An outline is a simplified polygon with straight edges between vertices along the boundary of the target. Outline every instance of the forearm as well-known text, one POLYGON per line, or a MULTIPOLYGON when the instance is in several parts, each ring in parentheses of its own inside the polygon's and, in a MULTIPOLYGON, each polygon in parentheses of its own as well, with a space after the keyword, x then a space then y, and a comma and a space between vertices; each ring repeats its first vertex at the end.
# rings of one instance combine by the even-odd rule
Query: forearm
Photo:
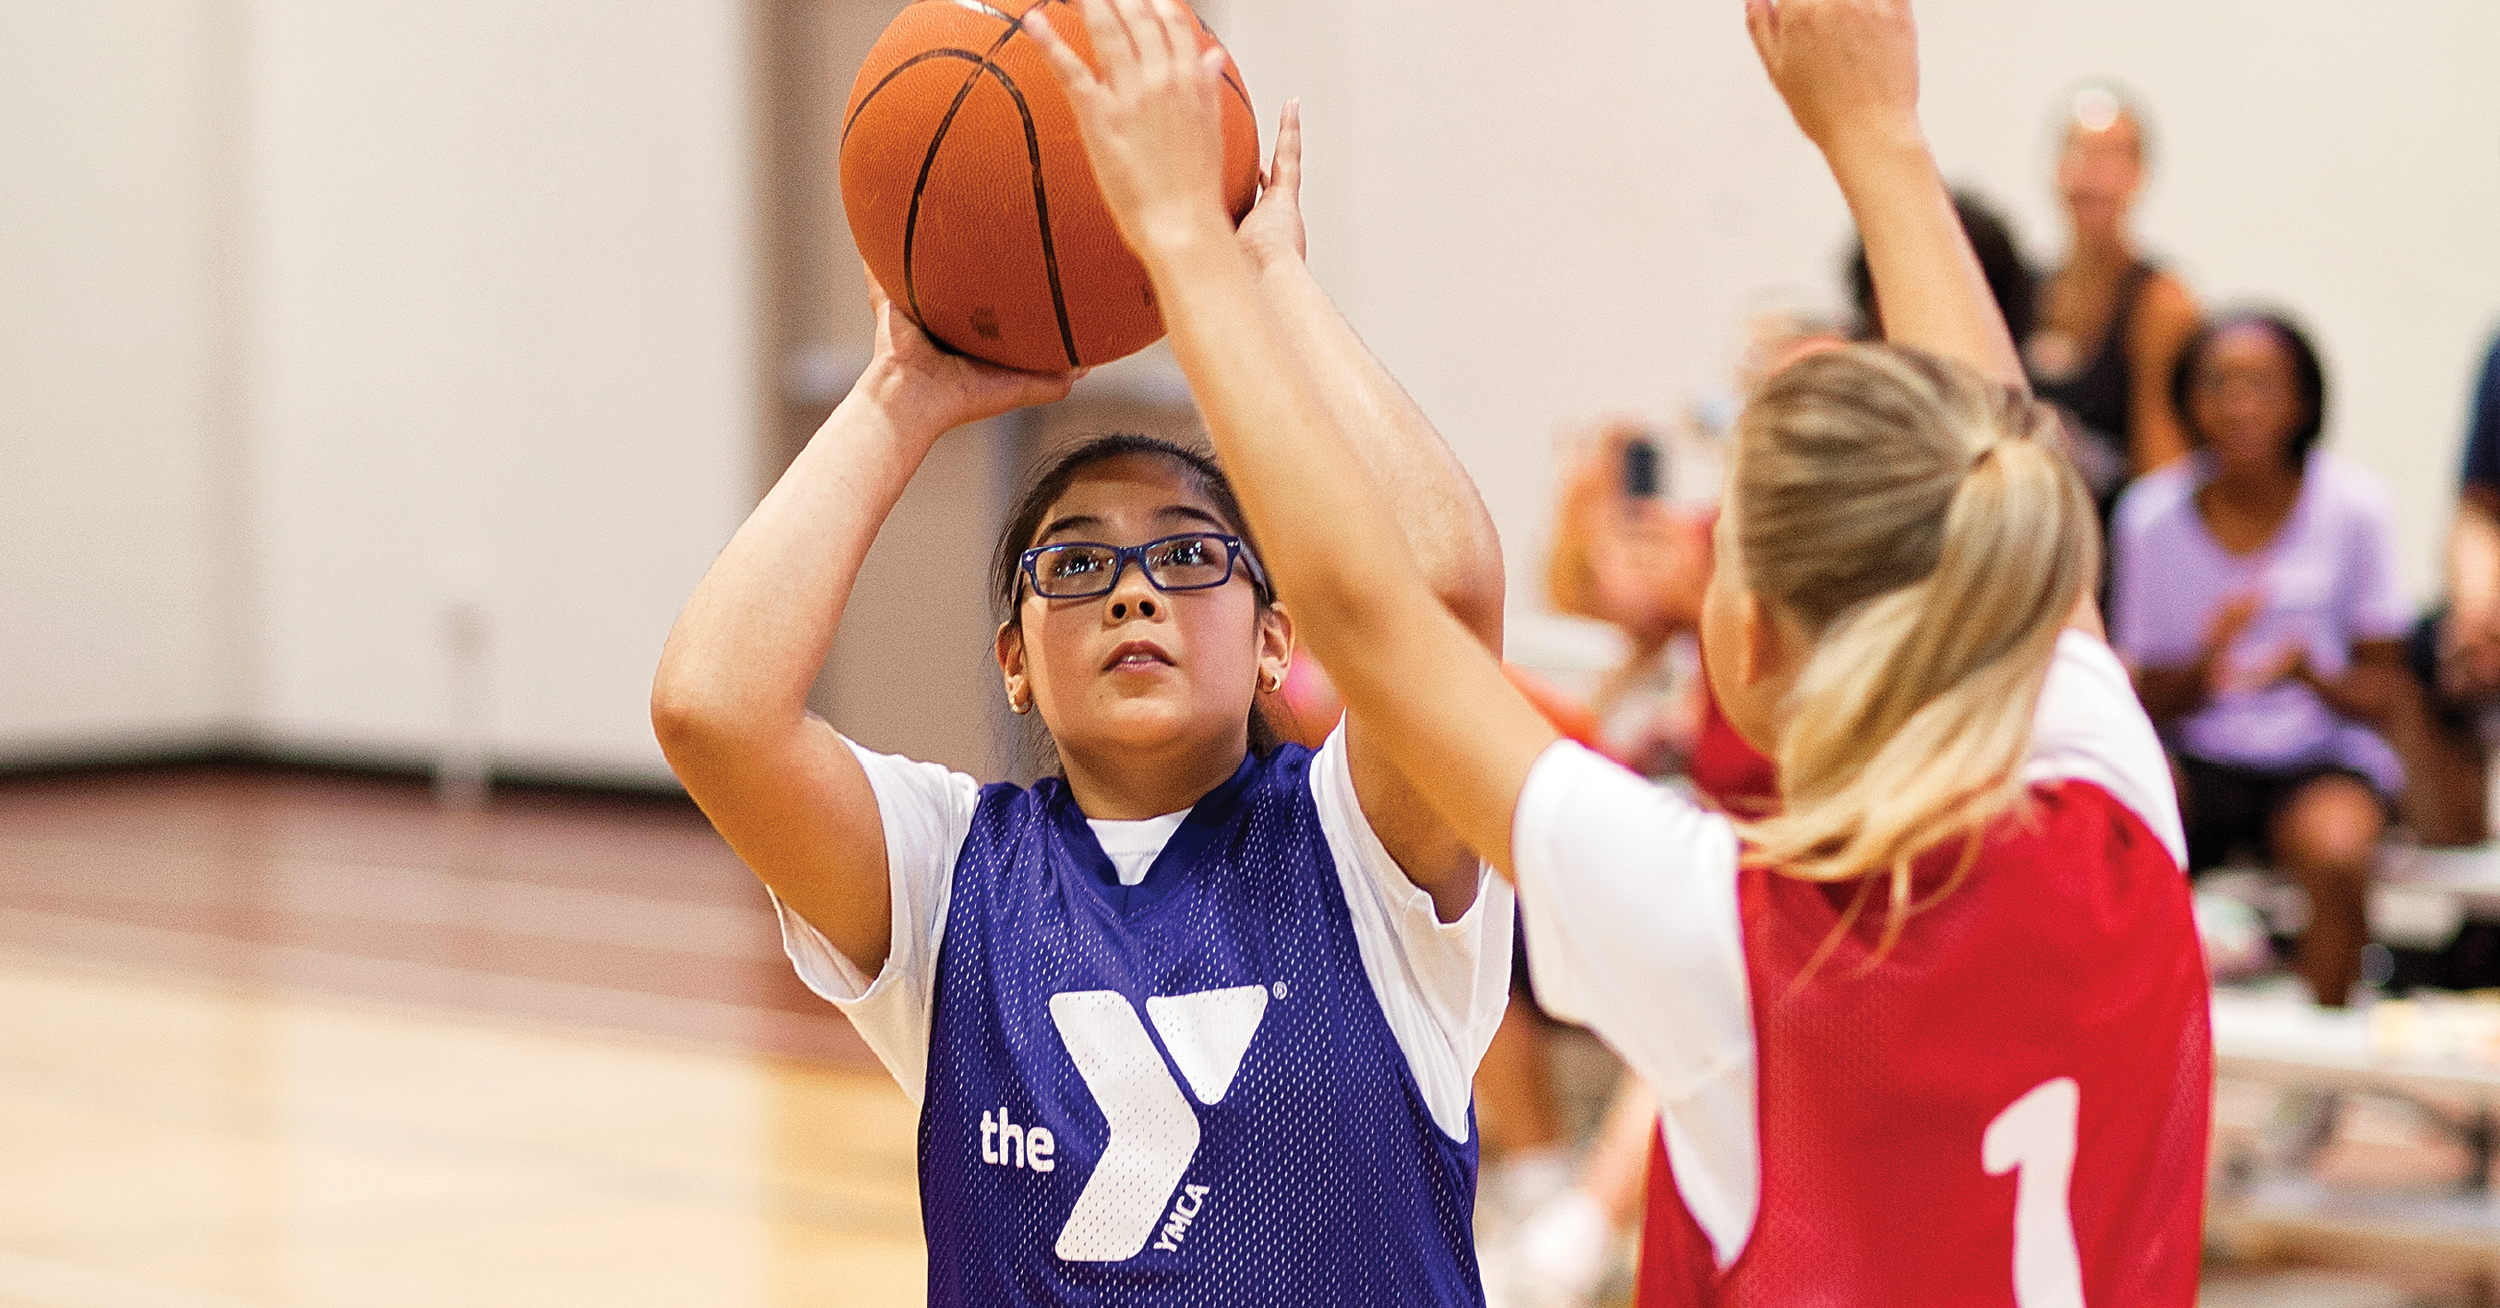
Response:
POLYGON ((1406 777, 1433 779, 1418 790, 1440 819, 1471 849, 1500 866, 1508 866, 1509 815, 1527 766, 1553 734, 1509 688, 1480 634, 1465 627, 1432 592, 1353 444, 1340 437, 1230 234, 1218 229, 1149 243, 1146 259, 1170 328, 1173 346, 1294 620, 1298 637, 1310 646, 1389 763, 1406 777), (1480 705, 1474 713, 1452 713, 1452 702, 1480 705))
POLYGON ((2394 678, 2379 669, 2356 667, 2339 677, 2318 679, 2310 684, 2330 710, 2340 716, 2376 728, 2385 724, 2395 704, 2397 689, 2394 678))
POLYGON ((1364 612, 1344 601, 1366 581, 1429 590, 1403 535, 1386 512, 1362 456, 1332 431, 1332 418, 1249 262, 1224 233, 1210 227, 1156 241, 1145 257, 1166 316, 1173 348, 1249 518, 1259 531, 1269 570, 1295 613, 1298 634, 1329 663, 1331 646, 1361 633, 1347 630, 1364 612))
POLYGON ((2191 714, 2202 708, 2209 697, 2211 669, 2208 660, 2184 667, 2155 667, 2140 669, 2134 677, 2137 694, 2148 716, 2158 724, 2165 724, 2191 714))
POLYGON ((2450 538, 2448 552, 2448 579, 2451 601, 2463 626, 2487 621, 2500 614, 2500 517, 2471 497, 2461 500, 2450 538))
POLYGON ((2201 310, 2183 286, 2166 274, 2158 276, 2139 295, 2138 314, 2132 338, 2127 342, 2132 373, 2130 405, 2132 467, 2138 475, 2160 468, 2187 454, 2191 446, 2181 418, 2171 400, 2170 385, 2176 362, 2201 322, 2201 310))
POLYGON ((2138 397, 2132 408, 2133 437, 2129 453, 2132 471, 2139 476, 2164 467, 2189 453, 2190 445, 2167 397, 2167 372, 2161 378, 2159 394, 2138 397))
POLYGON ((1353 447, 1433 593, 1491 646, 1498 648, 1504 583, 1498 536, 1471 478, 1420 407, 1377 359, 1299 259, 1275 259, 1258 272, 1258 287, 1288 350, 1300 364, 1320 410, 1353 447))
POLYGON ((2028 389, 2019 357, 1922 134, 1912 123, 1889 130, 1860 132, 1826 146, 1826 158, 1862 233, 1887 340, 1960 361, 2007 385, 2028 389))
POLYGON ((697 734, 744 734, 800 721, 861 565, 880 527, 942 428, 918 419, 884 392, 889 378, 874 370, 832 414, 716 559, 670 632, 654 687, 654 715, 667 745, 697 734))
POLYGON ((2341 675, 2331 678, 2310 678, 2308 683, 2330 710, 2339 715, 2375 728, 2386 729, 2412 685, 2400 642, 2376 640, 2355 648, 2351 664, 2341 675))

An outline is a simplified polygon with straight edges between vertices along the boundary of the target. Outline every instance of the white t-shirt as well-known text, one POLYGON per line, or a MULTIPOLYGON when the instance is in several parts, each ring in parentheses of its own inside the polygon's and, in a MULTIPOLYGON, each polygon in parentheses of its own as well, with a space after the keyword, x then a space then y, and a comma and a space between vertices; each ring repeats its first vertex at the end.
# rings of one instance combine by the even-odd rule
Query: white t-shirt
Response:
MULTIPOLYGON (((1653 1087, 1678 1188, 1723 1268, 1733 1261, 1750 1235, 1761 1191, 1755 1044, 1738 897, 1738 844, 1730 822, 1567 741, 1541 755, 1523 787, 1514 820, 1514 846, 1529 958, 1540 1000, 1553 1015, 1589 1024, 1653 1087)), ((2145 821, 2177 862, 2185 864, 2185 837, 2165 755, 2125 671, 2107 645, 2070 631, 2061 637, 2038 706, 2025 781, 2037 785, 2073 778, 2098 784, 2145 821)))
MULTIPOLYGON (((1365 972, 1437 1126, 1453 1140, 1465 1140, 1473 1074, 1502 1016, 1508 993, 1514 900, 1508 883, 1482 868, 1473 905, 1455 922, 1440 923, 1432 899, 1399 869, 1360 811, 1340 726, 1313 758, 1307 777, 1344 895, 1365 972)), ((872 752, 850 745, 870 778, 884 826, 892 892, 892 936, 884 969, 872 980, 795 912, 777 903, 786 950, 805 984, 841 1009, 916 1103, 923 1094, 938 966, 956 864, 978 802, 979 782, 940 766, 872 752)), ((1125 885, 1139 882, 1186 813, 1141 821, 1091 823, 1125 885)))

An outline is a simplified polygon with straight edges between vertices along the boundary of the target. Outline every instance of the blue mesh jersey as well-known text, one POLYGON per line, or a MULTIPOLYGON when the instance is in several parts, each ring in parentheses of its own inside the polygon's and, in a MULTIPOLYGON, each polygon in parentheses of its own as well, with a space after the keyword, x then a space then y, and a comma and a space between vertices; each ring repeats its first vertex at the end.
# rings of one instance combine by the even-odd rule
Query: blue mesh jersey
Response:
POLYGON ((1197 804, 1138 886, 1123 888, 1063 782, 984 788, 958 860, 939 964, 918 1148, 932 1305, 1078 1305, 1210 1308, 1220 1305, 1477 1305, 1483 1302, 1470 1232, 1477 1158, 1472 1123, 1462 1144, 1438 1131, 1371 986, 1308 782, 1311 754, 1291 744, 1252 760, 1197 804))

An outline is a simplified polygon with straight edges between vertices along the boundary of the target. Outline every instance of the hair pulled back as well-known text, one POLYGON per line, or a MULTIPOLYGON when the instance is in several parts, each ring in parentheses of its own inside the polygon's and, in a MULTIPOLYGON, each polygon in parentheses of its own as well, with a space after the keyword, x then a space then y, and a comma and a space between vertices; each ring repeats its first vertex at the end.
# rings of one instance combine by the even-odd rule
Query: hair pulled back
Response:
POLYGON ((2287 312, 2251 306, 2229 311, 2203 322, 2180 350, 2169 381, 2169 396, 2193 447, 2202 449, 2210 438, 2197 424, 2193 393, 2211 350, 2224 335, 2243 329, 2261 330, 2271 336, 2291 366, 2296 394, 2303 411, 2291 434, 2284 454, 2293 469, 2298 470, 2323 435, 2328 399, 2328 385, 2322 359, 2310 337, 2287 312))
MULTIPOLYGON (((1210 452, 1140 433, 1113 433, 1092 437, 1052 457, 1018 497, 997 540, 991 567, 992 599, 1001 624, 1021 626, 1022 553, 1033 546, 1051 508, 1085 472, 1104 463, 1131 455, 1158 458, 1175 465, 1214 506, 1229 532, 1243 539, 1245 550, 1255 556, 1258 549, 1230 482, 1210 452)), ((1254 701, 1248 720, 1250 749, 1263 758, 1281 741, 1254 701)), ((1039 771, 1055 768, 1055 752, 1036 713, 1028 748, 1039 771)), ((1271 591, 1252 573, 1250 581, 1261 612, 1275 602, 1271 591)))
POLYGON ((1732 510, 1745 585, 1762 601, 1794 620, 1815 642, 1788 698, 1775 751, 1783 811, 1743 826, 1755 861, 1805 879, 1832 882, 1889 874, 1892 908, 1887 947, 1909 911, 1912 860, 1958 836, 1966 838, 1965 872, 1985 824, 2017 803, 2038 695, 2059 634, 2096 572, 2099 544, 2092 503, 2060 451, 2051 411, 1963 366, 1902 346, 1860 345, 1808 357, 1771 378, 1740 418, 1732 510))

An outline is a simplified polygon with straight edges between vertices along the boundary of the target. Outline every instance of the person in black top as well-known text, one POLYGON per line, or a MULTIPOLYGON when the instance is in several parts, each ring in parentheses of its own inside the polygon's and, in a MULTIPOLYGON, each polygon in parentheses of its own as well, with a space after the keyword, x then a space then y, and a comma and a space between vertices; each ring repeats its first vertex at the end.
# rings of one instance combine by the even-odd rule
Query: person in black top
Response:
POLYGON ((2500 339, 2495 339, 2484 363, 2466 441, 2458 508, 2448 545, 2448 604, 2417 627, 2410 648, 2413 671, 2428 691, 2432 709, 2424 765, 2416 765, 2408 815, 2420 839, 2427 844, 2477 844, 2488 837, 2486 724, 2500 714, 2500 339))
POLYGON ((2026 365, 2038 396, 2059 406, 2070 419, 2070 451, 2106 517, 2126 480, 2169 463, 2187 451, 2187 434, 2166 390, 2180 351, 2200 320, 2199 308, 2182 281, 2142 256, 2128 227, 2145 176, 2146 136, 2142 115, 2116 89, 2094 84, 2076 93, 2067 115, 2056 181, 2072 233, 2067 263, 2045 279, 2038 324, 2025 340, 2026 365))

